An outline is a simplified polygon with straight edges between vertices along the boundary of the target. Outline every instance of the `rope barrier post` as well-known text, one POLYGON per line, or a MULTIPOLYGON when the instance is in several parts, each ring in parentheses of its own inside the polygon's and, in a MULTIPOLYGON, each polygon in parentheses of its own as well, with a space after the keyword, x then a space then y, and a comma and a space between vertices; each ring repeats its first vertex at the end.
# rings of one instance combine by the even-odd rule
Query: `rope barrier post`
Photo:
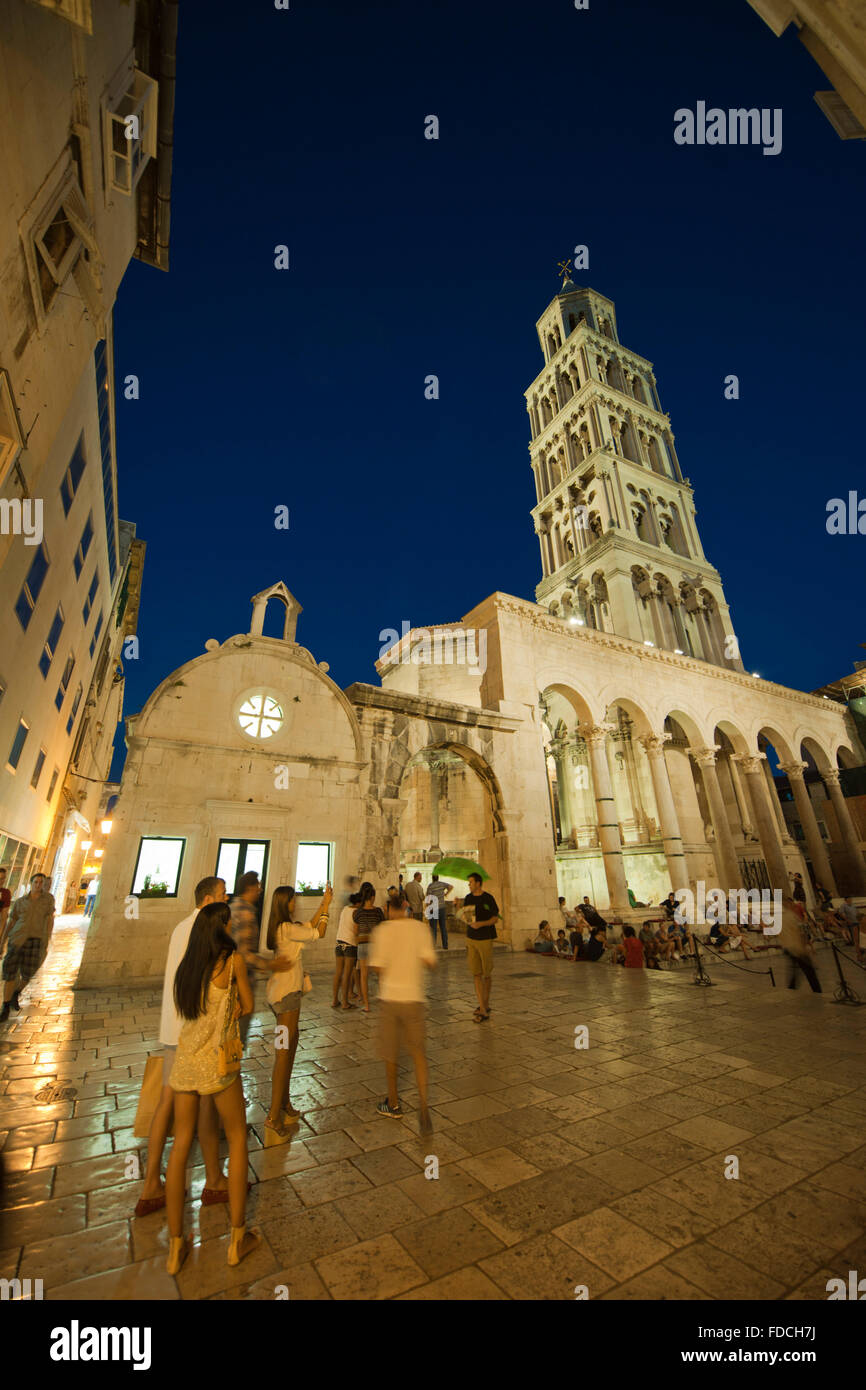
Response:
POLYGON ((700 948, 698 940, 694 935, 695 957, 695 972, 693 980, 694 985, 698 986, 713 987, 713 982, 704 967, 700 952, 700 948))
POLYGON ((850 1004, 856 1006, 862 1006, 863 1002, 846 980, 840 962, 838 949, 834 941, 830 943, 836 969, 839 980, 839 984, 834 992, 834 1003, 850 1004))

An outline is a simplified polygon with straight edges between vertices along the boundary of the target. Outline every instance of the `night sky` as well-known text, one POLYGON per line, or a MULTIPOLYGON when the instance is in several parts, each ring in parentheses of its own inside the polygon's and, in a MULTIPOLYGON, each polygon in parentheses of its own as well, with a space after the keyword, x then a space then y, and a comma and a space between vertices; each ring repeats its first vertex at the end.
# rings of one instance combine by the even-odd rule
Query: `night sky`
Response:
POLYGON ((523 393, 543 365, 534 324, 560 287, 555 264, 585 242, 591 267, 574 278, 615 300, 622 343, 653 361, 684 473, 694 484, 705 553, 721 573, 747 669, 806 690, 848 672, 863 654, 863 537, 826 534, 827 500, 866 486, 862 434, 866 142, 841 142, 812 98, 829 84, 791 30, 779 40, 743 0, 595 0, 582 12, 569 0, 439 0, 293 1, 287 13, 262 0, 181 4, 169 274, 132 263, 115 306, 116 375, 138 374, 142 399, 117 402, 120 513, 147 543, 139 629, 141 660, 126 663, 126 714, 135 713, 165 675, 218 639, 249 629, 251 595, 282 578, 303 605, 297 636, 340 684, 375 680, 381 629, 455 621, 495 589, 533 599, 541 563, 528 509, 535 503, 523 393), (783 152, 772 158, 756 147, 678 147, 673 138, 675 109, 714 106, 783 108, 783 152), (740 376, 740 400, 723 399, 726 374, 740 376), (289 245, 290 270, 274 270, 275 245, 289 245), (424 378, 439 376, 440 400, 424 400, 424 378), (274 529, 275 506, 290 508, 289 532, 274 529), (440 140, 424 139, 426 115, 439 116, 440 140))

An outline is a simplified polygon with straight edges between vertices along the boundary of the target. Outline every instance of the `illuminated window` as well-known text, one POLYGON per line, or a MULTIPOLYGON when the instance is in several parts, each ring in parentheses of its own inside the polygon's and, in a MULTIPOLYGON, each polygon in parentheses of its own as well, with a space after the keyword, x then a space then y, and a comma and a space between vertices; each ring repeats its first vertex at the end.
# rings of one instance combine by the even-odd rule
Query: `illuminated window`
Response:
POLYGON ((297 864, 295 884, 299 891, 323 891, 331 876, 331 844, 324 842, 301 842, 298 846, 297 864))
POLYGON ((148 897, 176 897, 185 845, 184 838, 162 837, 142 837, 140 844, 131 891, 133 895, 148 897))
POLYGON ((283 709, 278 702, 271 697, 262 693, 248 698, 242 704, 238 713, 238 722, 242 730, 251 737, 262 740, 271 738, 281 727, 284 721, 283 709))

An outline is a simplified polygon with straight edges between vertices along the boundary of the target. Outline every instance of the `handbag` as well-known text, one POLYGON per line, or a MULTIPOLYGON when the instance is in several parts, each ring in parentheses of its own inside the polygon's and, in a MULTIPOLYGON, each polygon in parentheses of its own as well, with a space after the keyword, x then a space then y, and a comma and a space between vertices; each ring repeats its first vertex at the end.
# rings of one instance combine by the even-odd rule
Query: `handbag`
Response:
POLYGON ((313 989, 311 977, 308 972, 304 972, 303 979, 302 993, 306 994, 313 989))
MULTIPOLYGON (((160 1101, 163 1088, 163 1073, 164 1063, 162 1054, 147 1057, 133 1129, 133 1135, 137 1138, 148 1138, 154 1113, 160 1101)), ((174 1134, 173 1119, 168 1134, 174 1134)))
POLYGON ((243 1044, 240 1034, 237 987, 234 972, 234 952, 231 958, 229 985, 227 989, 219 1044, 217 1050, 217 1066, 218 1074, 223 1077, 239 1073, 243 1052, 243 1044))

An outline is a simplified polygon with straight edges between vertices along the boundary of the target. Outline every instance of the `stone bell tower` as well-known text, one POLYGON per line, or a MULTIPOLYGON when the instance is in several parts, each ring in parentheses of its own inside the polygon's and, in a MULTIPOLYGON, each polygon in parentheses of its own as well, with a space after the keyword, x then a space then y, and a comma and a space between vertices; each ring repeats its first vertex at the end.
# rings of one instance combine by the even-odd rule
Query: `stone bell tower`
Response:
POLYGON ((536 600, 565 621, 602 630, 731 669, 743 669, 719 573, 706 559, 696 524, 692 487, 680 470, 669 418, 662 410, 651 362, 620 344, 614 303, 594 290, 575 286, 565 271, 562 287, 536 325, 545 364, 526 394, 531 433, 529 449, 537 496, 532 515, 539 541, 543 576, 536 589, 536 600))

